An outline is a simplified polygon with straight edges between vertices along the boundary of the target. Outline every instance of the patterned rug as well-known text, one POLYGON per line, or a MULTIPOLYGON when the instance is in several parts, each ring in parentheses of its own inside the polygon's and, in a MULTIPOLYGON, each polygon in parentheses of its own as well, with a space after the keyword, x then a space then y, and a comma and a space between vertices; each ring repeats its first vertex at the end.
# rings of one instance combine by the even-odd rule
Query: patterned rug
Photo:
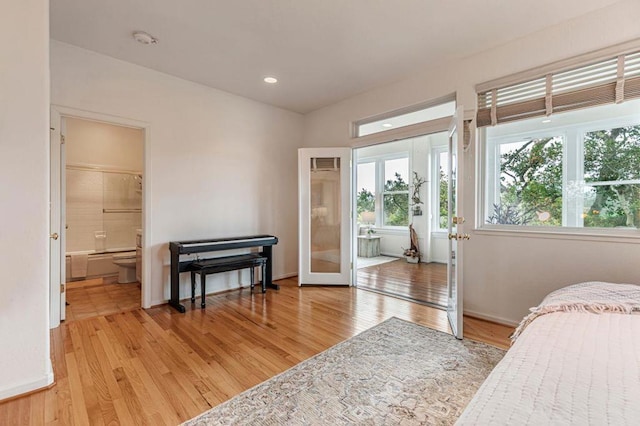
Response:
POLYGON ((460 341, 447 334, 396 318, 392 318, 355 336, 238 395, 226 402, 183 424, 186 425, 336 425, 357 424, 378 425, 397 424, 408 425, 453 424, 494 366, 504 356, 504 351, 484 344, 467 340, 460 341))

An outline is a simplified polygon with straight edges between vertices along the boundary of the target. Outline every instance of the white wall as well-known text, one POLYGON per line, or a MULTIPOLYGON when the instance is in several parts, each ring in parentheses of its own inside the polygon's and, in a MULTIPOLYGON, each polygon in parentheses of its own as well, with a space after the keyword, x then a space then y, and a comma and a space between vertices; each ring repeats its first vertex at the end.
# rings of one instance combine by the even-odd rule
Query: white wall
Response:
POLYGON ((49 141, 48 0, 24 0, 17 2, 3 2, 0 18, 0 181, 0 221, 2 225, 0 236, 2 282, 0 289, 0 400, 49 385, 53 379, 49 354, 49 228, 48 205, 49 141))
MULTIPOLYGON (((428 71, 419 72, 399 82, 372 90, 309 114, 305 118, 304 146, 351 146, 350 122, 442 96, 455 92, 458 100, 467 110, 476 108, 475 84, 640 37, 640 28, 637 24, 637 18, 640 14, 640 1, 624 1, 502 46, 454 63, 442 64, 428 71)), ((634 242, 611 242, 600 240, 549 239, 542 237, 506 236, 471 231, 471 241, 465 242, 464 279, 464 304, 467 312, 506 322, 516 322, 549 291, 568 284, 588 279, 598 279, 640 283, 640 277, 635 266, 640 255, 640 245, 634 242)), ((465 156, 465 215, 470 225, 475 215, 475 146, 465 156)))
MULTIPOLYGON (((102 55, 58 42, 51 41, 52 103, 73 108, 132 119, 147 123, 149 132, 145 155, 145 190, 150 203, 143 208, 150 211, 150 220, 145 226, 147 246, 144 253, 145 262, 151 261, 151 304, 161 304, 170 297, 168 241, 267 233, 275 235, 281 240, 274 249, 274 278, 297 273, 297 148, 301 145, 303 120, 300 115, 196 84, 102 55)), ((210 275, 207 290, 214 291, 238 287, 238 273, 210 275)), ((183 274, 181 296, 187 296, 188 274, 183 274)))
MULTIPOLYGON (((431 232, 429 251, 429 261, 432 262, 447 263, 449 246, 448 245, 447 232, 438 231, 437 229, 430 228, 431 232)), ((438 147, 448 147, 448 132, 436 133, 428 136, 429 138, 431 148, 438 147)), ((438 171, 431 167, 429 176, 430 182, 432 182, 439 179, 438 171)), ((435 188, 435 193, 430 192, 429 202, 436 203, 436 201, 439 197, 438 187, 435 188)), ((430 222, 431 224, 438 221, 435 218, 430 222)), ((430 166, 433 166, 433 158, 431 157, 430 166)), ((433 191, 433 184, 431 184, 429 188, 433 191)), ((432 208, 429 212, 433 212, 432 208)))
MULTIPOLYGON (((420 197, 423 204, 419 205, 422 211, 422 215, 414 216, 412 206, 410 209, 410 222, 412 223, 418 238, 418 244, 421 255, 421 262, 428 262, 431 256, 430 247, 431 224, 429 212, 431 208, 431 201, 427 194, 432 180, 430 174, 431 164, 431 149, 430 136, 422 136, 420 137, 412 138, 411 163, 409 182, 413 183, 413 171, 417 172, 419 176, 427 181, 420 189, 420 197)), ((410 201, 414 189, 413 184, 411 184, 409 193, 410 201)), ((403 244, 403 247, 410 248, 409 239, 407 239, 407 243, 403 244)))
POLYGON ((144 130, 112 125, 95 121, 70 118, 66 118, 66 161, 68 165, 96 166, 111 169, 134 171, 141 171, 143 166, 144 130))

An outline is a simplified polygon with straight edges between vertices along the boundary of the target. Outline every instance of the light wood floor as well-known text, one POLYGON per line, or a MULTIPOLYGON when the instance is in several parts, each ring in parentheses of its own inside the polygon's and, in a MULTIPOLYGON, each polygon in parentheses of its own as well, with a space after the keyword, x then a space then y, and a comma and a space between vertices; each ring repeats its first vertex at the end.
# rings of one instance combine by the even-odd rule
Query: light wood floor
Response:
POLYGON ((117 283, 117 277, 111 277, 107 278, 100 278, 71 282, 66 283, 66 299, 68 303, 66 307, 66 320, 71 321, 104 315, 136 309, 141 306, 141 287, 139 282, 123 284, 117 283))
POLYGON ((443 307, 447 305, 447 265, 439 263, 423 263, 411 264, 402 259, 359 269, 357 275, 357 284, 359 288, 367 289, 422 302, 426 302, 443 307))
MULTIPOLYGON (((193 308, 187 303, 187 313, 181 314, 166 305, 146 310, 139 309, 67 322, 52 331, 52 356, 57 384, 49 389, 0 404, 0 425, 40 425, 177 424, 197 415, 243 391, 346 339, 393 316, 445 331, 449 329, 444 311, 372 292, 345 287, 297 287, 295 279, 279 281, 282 290, 252 293, 246 289, 208 296, 206 309, 193 308)), ((466 337, 505 347, 511 328, 473 319, 465 318, 466 337)))

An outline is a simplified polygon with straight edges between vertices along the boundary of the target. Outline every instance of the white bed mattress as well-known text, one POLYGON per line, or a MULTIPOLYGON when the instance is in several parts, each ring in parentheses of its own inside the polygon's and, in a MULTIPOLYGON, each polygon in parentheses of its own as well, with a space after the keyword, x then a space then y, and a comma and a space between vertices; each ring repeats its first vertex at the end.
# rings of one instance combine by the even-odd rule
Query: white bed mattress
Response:
POLYGON ((600 314, 555 312, 538 317, 528 326, 480 388, 456 424, 461 425, 589 425, 640 425, 640 315, 611 313, 600 314))

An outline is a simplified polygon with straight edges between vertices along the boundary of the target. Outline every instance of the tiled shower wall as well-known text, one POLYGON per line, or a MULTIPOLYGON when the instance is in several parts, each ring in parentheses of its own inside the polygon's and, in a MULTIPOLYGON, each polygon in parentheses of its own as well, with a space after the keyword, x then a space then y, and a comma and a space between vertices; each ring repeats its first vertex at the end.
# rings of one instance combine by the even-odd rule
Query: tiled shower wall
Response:
POLYGON ((142 177, 136 174, 67 168, 66 175, 66 216, 67 220, 66 239, 66 252, 91 251, 100 252, 135 249, 136 230, 141 228, 142 218, 141 210, 142 204, 142 177))

